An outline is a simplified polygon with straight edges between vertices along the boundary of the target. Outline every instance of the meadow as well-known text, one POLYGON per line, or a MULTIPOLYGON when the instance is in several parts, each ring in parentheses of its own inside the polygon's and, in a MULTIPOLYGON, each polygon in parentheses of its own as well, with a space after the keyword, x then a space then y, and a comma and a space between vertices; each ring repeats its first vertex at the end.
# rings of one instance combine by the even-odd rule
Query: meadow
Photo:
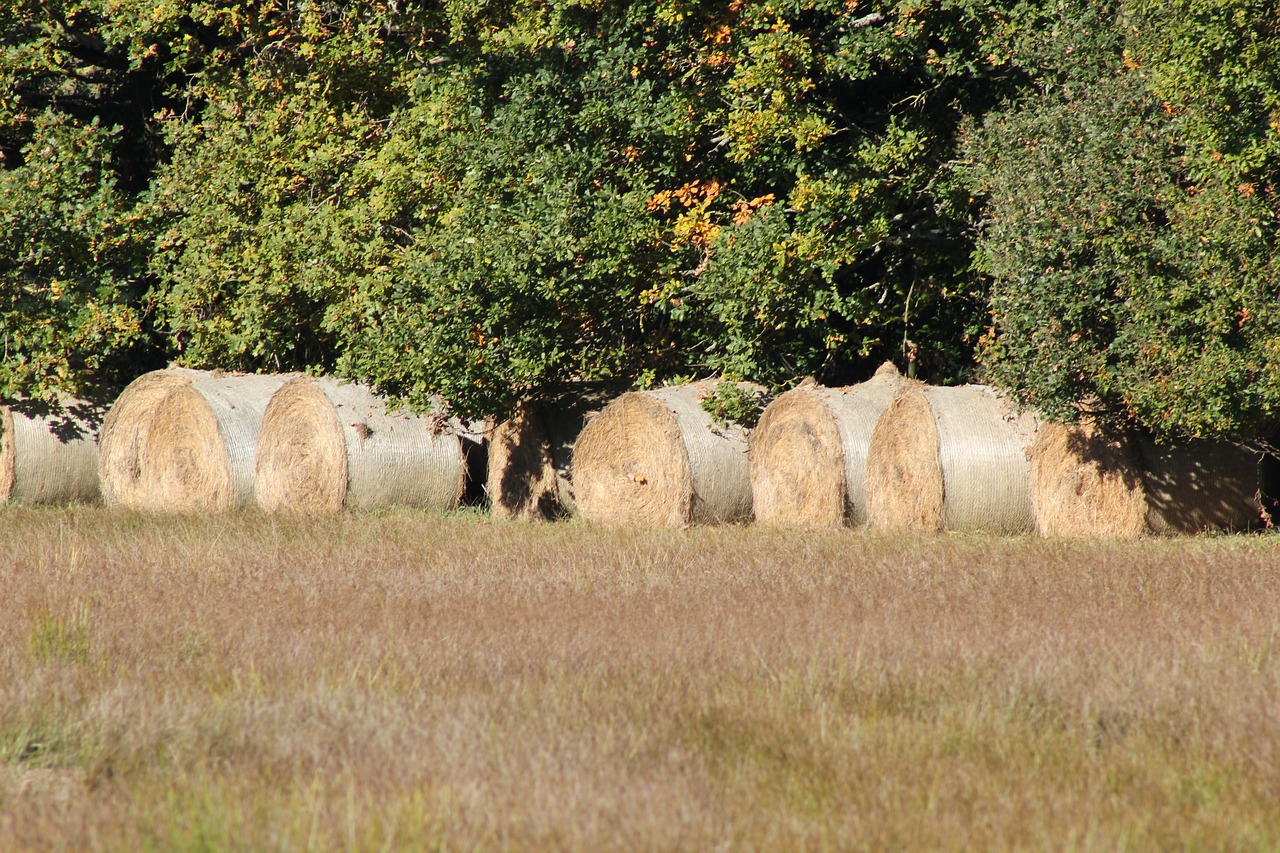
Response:
POLYGON ((0 518, 0 850, 385 850, 1274 849, 1280 846, 1280 543, 1272 536, 1166 539, 1121 543, 953 536, 891 538, 855 532, 804 534, 736 526, 660 531, 498 523, 479 513, 346 515, 320 519, 277 519, 254 513, 164 518, 95 508, 7 509, 0 518))

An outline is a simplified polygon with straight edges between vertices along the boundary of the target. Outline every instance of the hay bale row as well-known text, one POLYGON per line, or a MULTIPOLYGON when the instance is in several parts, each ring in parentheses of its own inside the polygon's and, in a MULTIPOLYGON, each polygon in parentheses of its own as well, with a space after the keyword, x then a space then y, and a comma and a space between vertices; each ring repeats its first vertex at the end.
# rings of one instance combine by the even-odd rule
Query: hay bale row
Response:
POLYGON ((11 501, 32 504, 98 501, 100 496, 97 472, 97 434, 91 405, 78 400, 65 400, 62 414, 50 415, 28 405, 0 406, 0 504, 11 501))
POLYGON ((490 430, 487 469, 477 433, 456 421, 389 412, 384 401, 362 386, 300 376, 227 375, 175 368, 146 374, 128 387, 107 415, 97 443, 91 421, 38 416, 25 408, 0 408, 0 500, 43 502, 104 499, 110 504, 169 511, 224 510, 256 503, 272 511, 328 512, 400 505, 447 509, 466 501, 468 484, 484 481, 496 517, 545 520, 575 513, 606 523, 674 526, 751 520, 807 529, 867 525, 879 530, 946 530, 1126 538, 1140 535, 1242 530, 1259 524, 1264 474, 1277 464, 1246 445, 1205 441, 1169 446, 1105 435, 1090 425, 1064 426, 1016 410, 985 386, 933 387, 903 379, 888 365, 869 381, 849 388, 800 387, 773 401, 750 436, 739 426, 715 424, 700 404, 716 387, 715 381, 621 395, 597 413, 599 394, 523 406, 511 420, 490 430))
POLYGON ((700 404, 718 385, 713 380, 650 391, 625 393, 609 404, 582 429, 574 450, 574 487, 578 508, 585 518, 603 523, 682 527, 692 523, 748 522, 753 516, 746 431, 741 426, 716 424, 700 404))
POLYGON ((752 477, 758 521, 807 528, 865 524, 883 531, 1026 533, 1068 537, 1131 538, 1142 535, 1244 530, 1258 526, 1262 512, 1266 461, 1256 449, 1234 443, 1199 441, 1171 446, 1105 435, 1091 425, 1063 426, 1017 410, 986 386, 930 387, 884 372, 865 384, 845 389, 808 388, 785 393, 767 409, 751 439, 752 477))
POLYGON ((108 504, 150 511, 193 512, 229 510, 259 504, 270 510, 317 512, 402 505, 430 508, 454 508, 461 502, 478 456, 474 450, 477 439, 460 423, 387 411, 386 403, 364 387, 296 375, 243 375, 171 369, 145 374, 125 389, 104 422, 102 448, 95 461, 108 504))

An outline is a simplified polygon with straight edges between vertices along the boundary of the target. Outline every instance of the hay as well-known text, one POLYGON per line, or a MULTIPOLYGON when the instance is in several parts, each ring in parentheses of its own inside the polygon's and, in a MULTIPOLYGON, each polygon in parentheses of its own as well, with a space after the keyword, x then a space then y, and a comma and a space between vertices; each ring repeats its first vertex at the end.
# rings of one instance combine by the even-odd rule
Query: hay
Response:
POLYGON ((915 382, 902 389, 882 414, 873 431, 866 461, 866 494, 868 523, 873 529, 891 531, 907 529, 934 532, 941 529, 944 497, 938 433, 923 389, 915 382))
POLYGON ((1046 421, 1039 424, 1030 453, 1032 469, 1032 489, 1037 530, 1043 535, 1057 537, 1130 539, 1143 535, 1147 529, 1147 503, 1142 474, 1130 442, 1124 438, 1104 435, 1092 425, 1069 426, 1046 421))
POLYGON ((746 432, 741 427, 716 425, 700 403, 715 390, 716 382, 709 381, 651 391, 626 393, 612 402, 583 428, 574 450, 574 482, 578 507, 585 518, 598 522, 679 527, 694 523, 750 521, 752 508, 746 432))
POLYGON ((140 452, 139 507, 150 510, 181 512, 226 510, 254 504, 255 458, 258 432, 268 400, 293 375, 229 375, 206 377, 171 389, 154 411, 148 437, 140 452))
POLYGON ((127 386, 112 406, 101 426, 97 464, 103 499, 106 504, 139 508, 144 501, 140 486, 142 479, 142 450, 148 439, 156 407, 174 389, 211 375, 205 372, 179 368, 171 368, 146 373, 127 386))
POLYGON ((402 506, 443 510, 456 508, 462 499, 468 474, 462 439, 441 417, 388 412, 385 401, 364 386, 299 376, 284 383, 269 400, 258 435, 256 491, 259 504, 268 511, 335 512, 344 508, 369 509, 402 506))
POLYGON ((98 453, 94 411, 91 405, 79 400, 63 400, 63 414, 55 415, 43 414, 38 407, 22 404, 0 407, 0 503, 11 501, 32 504, 79 502, 97 502, 100 497, 97 468, 98 453))
POLYGON ((572 474, 574 448, 585 423, 599 411, 604 402, 596 391, 582 391, 536 403, 523 403, 511 418, 492 429, 489 438, 489 460, 486 488, 494 517, 512 520, 551 520, 577 514, 572 474))
POLYGON ((1158 445, 1147 439, 1140 442, 1147 497, 1146 523, 1154 534, 1168 534, 1239 531, 1261 526, 1262 507, 1261 502, 1263 453, 1245 445, 1224 441, 1198 440, 1178 445, 1158 445))
POLYGON ((865 483, 867 455, 873 430, 881 414, 892 401, 900 379, 896 370, 881 369, 872 380, 847 388, 797 388, 779 397, 768 406, 750 437, 751 478, 755 517, 758 522, 807 529, 830 528, 867 522, 865 483))
POLYGON ((886 408, 874 430, 868 454, 866 485, 869 524, 878 530, 901 530, 1015 533, 1034 529, 1028 450, 1034 430, 1034 418, 1020 417, 998 396, 985 386, 931 387, 905 382, 892 403, 886 408))

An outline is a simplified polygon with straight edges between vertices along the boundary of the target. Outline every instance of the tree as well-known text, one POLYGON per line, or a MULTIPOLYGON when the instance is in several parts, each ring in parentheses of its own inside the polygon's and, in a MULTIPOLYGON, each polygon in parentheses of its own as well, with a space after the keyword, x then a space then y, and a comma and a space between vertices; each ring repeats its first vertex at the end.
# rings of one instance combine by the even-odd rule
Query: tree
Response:
POLYGON ((1038 83, 1039 95, 986 120, 969 147, 976 188, 991 199, 978 257, 992 279, 993 327, 983 350, 993 379, 1039 409, 1071 418, 1085 412, 1115 426, 1141 425, 1164 437, 1256 433, 1270 427, 1280 399, 1276 354, 1280 347, 1280 255, 1278 247, 1276 179, 1280 172, 1280 77, 1277 72, 1277 22, 1269 4, 1230 0, 1208 4, 1143 2, 1092 6, 1086 26, 1064 23, 1051 33, 1043 55, 1057 60, 1038 83))

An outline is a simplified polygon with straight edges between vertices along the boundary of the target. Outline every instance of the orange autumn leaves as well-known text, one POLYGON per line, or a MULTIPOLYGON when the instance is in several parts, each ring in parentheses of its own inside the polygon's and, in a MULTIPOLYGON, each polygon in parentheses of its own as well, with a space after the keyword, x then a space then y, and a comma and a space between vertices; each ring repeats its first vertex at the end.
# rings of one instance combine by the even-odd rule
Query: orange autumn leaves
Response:
MULTIPOLYGON (((695 180, 673 190, 664 190, 654 194, 647 203, 647 209, 652 212, 670 212, 675 205, 683 209, 671 229, 673 250, 691 245, 706 251, 719 234, 722 227, 711 207, 726 189, 726 184, 716 179, 705 181, 695 180)), ((776 199, 773 193, 750 199, 742 198, 728 206, 729 221, 736 226, 744 226, 760 209, 773 205, 776 199)))

